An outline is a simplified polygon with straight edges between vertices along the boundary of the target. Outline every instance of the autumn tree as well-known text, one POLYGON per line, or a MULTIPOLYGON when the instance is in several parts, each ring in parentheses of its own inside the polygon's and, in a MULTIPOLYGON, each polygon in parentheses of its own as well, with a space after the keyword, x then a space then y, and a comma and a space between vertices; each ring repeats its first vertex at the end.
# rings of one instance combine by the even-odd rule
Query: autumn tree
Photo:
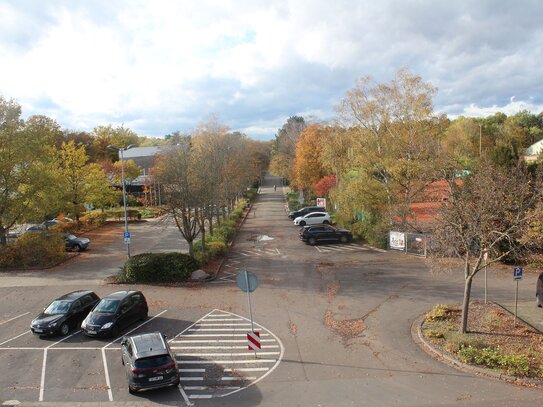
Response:
POLYGON ((53 143, 54 132, 49 131, 51 122, 47 122, 43 127, 42 119, 29 118, 27 122, 21 119, 21 108, 17 101, 0 98, 0 245, 5 245, 7 230, 16 224, 31 220, 39 219, 45 215, 44 205, 52 198, 49 193, 52 184, 50 168, 51 157, 47 147, 53 143))
POLYGON ((84 203, 92 203, 93 199, 97 199, 98 204, 104 204, 113 200, 117 195, 114 191, 102 168, 98 164, 92 163, 88 163, 89 158, 85 151, 85 147, 76 145, 74 141, 70 141, 66 143, 62 143, 61 147, 57 154, 57 170, 59 177, 59 189, 63 194, 63 205, 62 210, 73 215, 78 221, 80 216, 85 210, 84 203))
POLYGON ((543 187, 541 175, 531 176, 524 165, 511 168, 497 166, 488 160, 484 160, 476 166, 472 175, 466 176, 452 188, 451 197, 446 205, 442 207, 436 228, 433 234, 433 246, 432 257, 437 265, 441 264, 436 261, 441 257, 456 257, 462 259, 465 282, 462 309, 461 332, 466 334, 472 282, 477 273, 484 268, 483 258, 488 255, 488 264, 500 261, 506 257, 511 257, 522 248, 526 248, 530 235, 526 233, 527 227, 533 224, 534 218, 541 211, 534 211, 541 203, 543 195, 543 187))
POLYGON ((306 125, 305 120, 301 117, 292 115, 277 133, 273 142, 271 162, 270 163, 270 172, 272 175, 279 176, 286 179, 290 179, 292 172, 293 165, 296 153, 296 144, 301 133, 305 129, 306 125))
MULTIPOLYGON (((371 180, 371 188, 379 187, 386 197, 386 216, 390 224, 400 223, 399 227, 406 229, 415 226, 409 223, 410 213, 410 204, 419 198, 428 184, 439 178, 438 169, 440 165, 440 142, 446 120, 433 113, 432 99, 436 91, 434 87, 406 69, 400 69, 391 83, 376 83, 369 77, 361 78, 353 89, 349 91, 338 108, 339 117, 346 129, 356 132, 355 140, 353 144, 353 166, 363 173, 360 179, 371 180)), ((359 193, 366 193, 365 185, 361 185, 362 189, 359 193)), ((382 192, 373 191, 376 196, 382 192)))
POLYGON ((198 182, 195 182, 194 171, 194 166, 195 162, 190 138, 186 138, 184 143, 170 149, 166 150, 158 157, 155 169, 155 173, 162 187, 162 195, 166 210, 173 218, 178 229, 189 246, 189 255, 194 258, 194 241, 200 232, 200 226, 197 209, 200 204, 200 197, 201 187, 198 182))
POLYGON ((292 178, 293 184, 296 188, 314 191, 315 184, 327 174, 322 162, 321 156, 323 140, 328 137, 329 130, 325 127, 317 124, 312 124, 303 130, 296 145, 296 151, 292 174, 292 178))

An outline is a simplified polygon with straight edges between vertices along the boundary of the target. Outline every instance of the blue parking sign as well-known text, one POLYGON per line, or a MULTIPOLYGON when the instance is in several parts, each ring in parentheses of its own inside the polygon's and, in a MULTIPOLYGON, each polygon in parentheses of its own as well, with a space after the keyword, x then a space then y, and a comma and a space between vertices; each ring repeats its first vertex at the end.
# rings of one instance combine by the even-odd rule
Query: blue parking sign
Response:
POLYGON ((515 268, 514 267, 513 274, 514 280, 518 280, 522 279, 523 275, 523 268, 519 267, 515 268))
POLYGON ((124 234, 124 238, 126 239, 130 239, 131 236, 129 231, 125 231, 124 234))

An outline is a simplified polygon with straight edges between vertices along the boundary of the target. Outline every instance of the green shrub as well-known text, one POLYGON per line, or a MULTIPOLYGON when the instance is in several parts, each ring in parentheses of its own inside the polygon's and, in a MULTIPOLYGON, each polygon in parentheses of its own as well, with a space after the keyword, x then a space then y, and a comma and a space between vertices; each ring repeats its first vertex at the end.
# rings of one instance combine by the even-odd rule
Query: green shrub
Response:
MULTIPOLYGON (((124 216, 125 216, 123 207, 119 209, 115 209, 109 210, 106 213, 108 218, 112 218, 118 221, 124 220, 124 216)), ((127 209, 127 218, 130 220, 134 220, 141 219, 141 215, 139 210, 135 209, 127 209)))
POLYGON ((209 254, 212 258, 224 255, 227 253, 227 246, 226 242, 213 240, 213 241, 209 242, 207 246, 207 248, 209 252, 209 254))
POLYGON ((441 304, 437 304, 431 311, 426 314, 426 321, 438 321, 445 320, 449 318, 451 313, 451 309, 446 305, 441 304))
POLYGON ((153 218, 160 216, 163 214, 163 210, 159 208, 147 207, 140 210, 139 211, 140 214, 142 219, 146 219, 153 218))
POLYGON ((508 375, 525 376, 530 373, 530 366, 529 361, 526 355, 512 354, 506 355, 498 349, 496 349, 489 347, 479 348, 468 346, 460 349, 457 354, 460 360, 466 363, 485 367, 498 370, 508 375))
POLYGON ((185 254, 174 252, 168 253, 145 253, 136 255, 132 257, 124 264, 122 273, 121 280, 125 282, 135 283, 142 282, 170 282, 183 281, 189 278, 192 272, 198 269, 198 264, 196 260, 185 254))
POLYGON ((0 267, 6 268, 11 267, 21 268, 32 267, 48 267, 59 263, 67 256, 65 248, 65 243, 62 234, 49 231, 45 233, 25 233, 14 242, 4 247, 0 247, 0 267))
POLYGON ((256 198, 258 189, 256 188, 251 188, 244 192, 244 197, 249 201, 254 201, 256 198))

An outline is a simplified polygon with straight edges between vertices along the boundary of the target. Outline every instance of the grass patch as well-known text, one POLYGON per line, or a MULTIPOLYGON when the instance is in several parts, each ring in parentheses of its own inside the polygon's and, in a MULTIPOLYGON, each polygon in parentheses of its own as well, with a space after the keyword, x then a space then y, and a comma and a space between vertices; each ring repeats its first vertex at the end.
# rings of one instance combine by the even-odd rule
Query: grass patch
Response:
POLYGON ((475 302, 470 305, 468 325, 470 331, 466 334, 460 334, 461 311, 459 307, 438 304, 426 314, 421 333, 436 347, 447 352, 462 362, 475 366, 487 368, 499 373, 513 376, 543 380, 543 335, 517 320, 516 326, 513 326, 513 316, 496 304, 475 302))

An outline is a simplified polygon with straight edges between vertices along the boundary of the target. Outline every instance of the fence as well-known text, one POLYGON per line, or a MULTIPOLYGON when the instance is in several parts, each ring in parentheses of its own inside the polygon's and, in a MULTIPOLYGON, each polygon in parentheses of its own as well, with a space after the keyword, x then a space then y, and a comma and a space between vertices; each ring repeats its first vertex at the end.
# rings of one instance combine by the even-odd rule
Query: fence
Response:
POLYGON ((428 248, 429 235, 418 233, 409 233, 405 232, 389 231, 387 243, 387 248, 390 250, 400 251, 409 254, 426 257, 428 248))

